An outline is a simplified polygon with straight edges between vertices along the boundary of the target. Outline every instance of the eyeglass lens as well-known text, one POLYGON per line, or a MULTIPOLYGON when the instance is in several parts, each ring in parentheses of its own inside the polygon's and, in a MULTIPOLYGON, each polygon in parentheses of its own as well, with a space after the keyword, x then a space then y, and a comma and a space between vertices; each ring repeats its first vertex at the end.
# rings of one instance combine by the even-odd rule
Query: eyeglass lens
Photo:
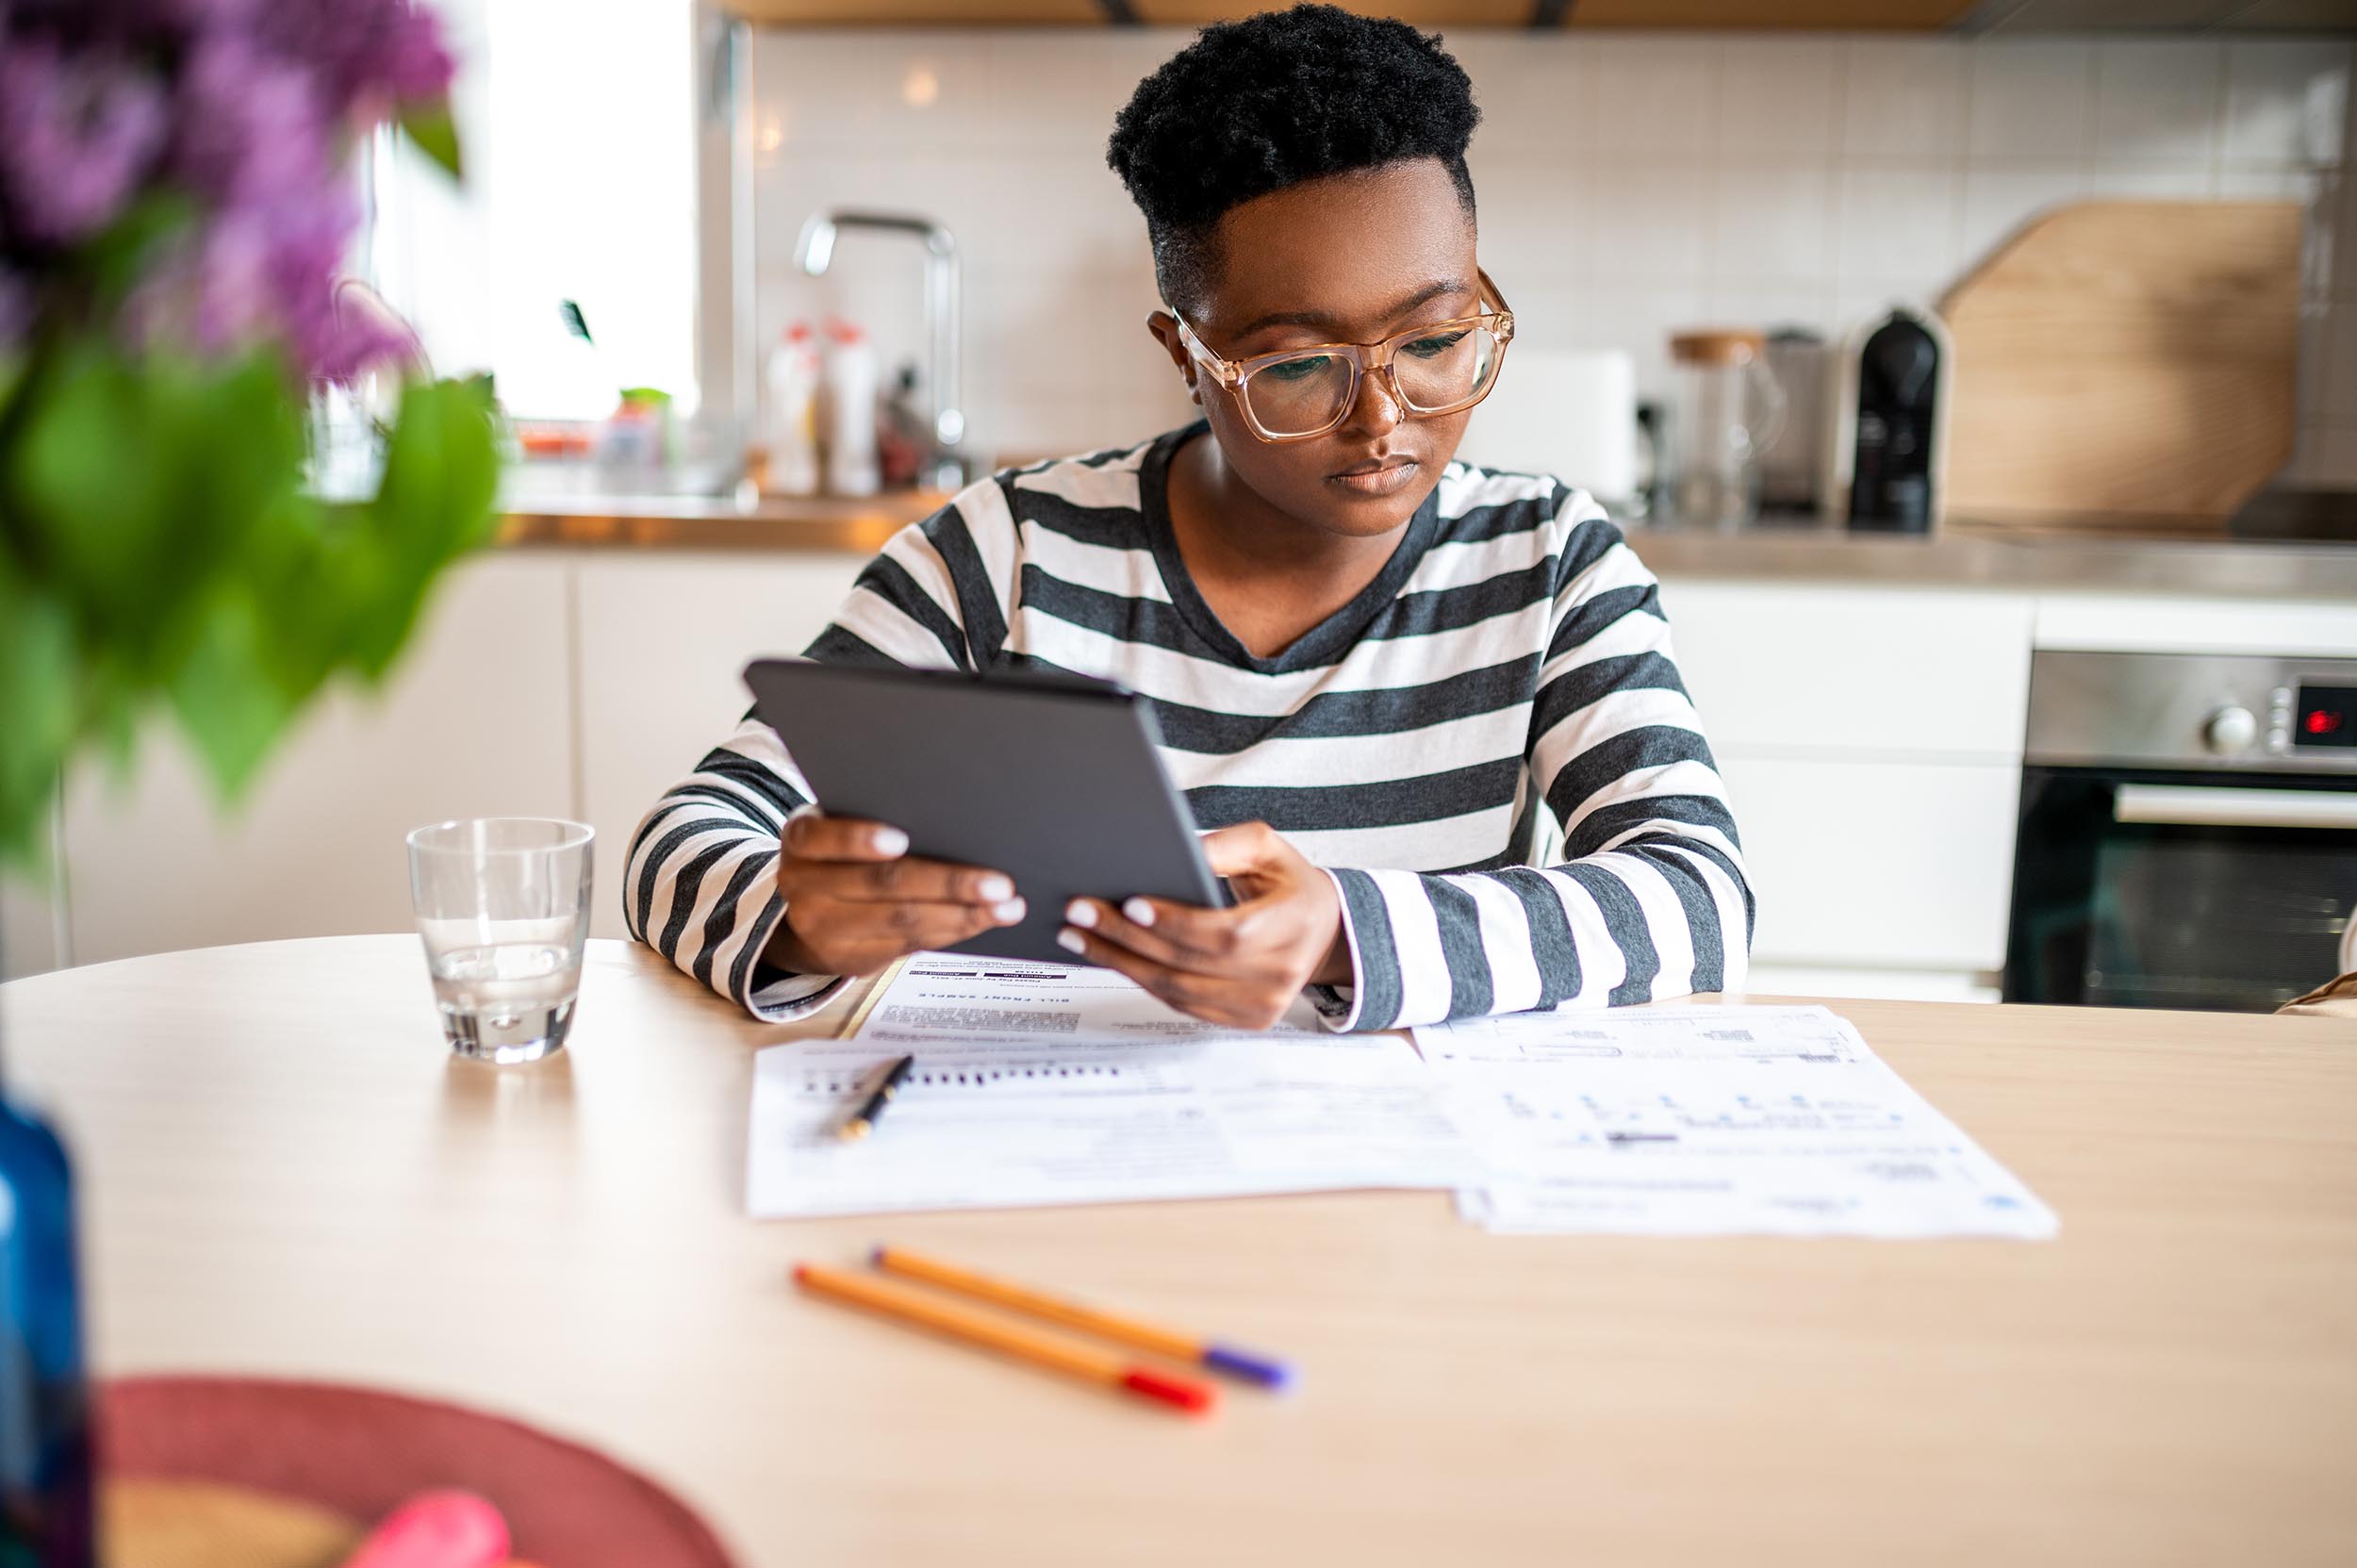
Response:
MULTIPOLYGON (((1243 390, 1250 415, 1265 430, 1277 436, 1324 430, 1343 417, 1353 391, 1352 364, 1345 355, 1303 355, 1258 368, 1246 378, 1243 390)), ((1495 334, 1482 327, 1457 327, 1400 344, 1391 362, 1398 389, 1413 413, 1447 410, 1478 396, 1494 375, 1500 353, 1495 334)))

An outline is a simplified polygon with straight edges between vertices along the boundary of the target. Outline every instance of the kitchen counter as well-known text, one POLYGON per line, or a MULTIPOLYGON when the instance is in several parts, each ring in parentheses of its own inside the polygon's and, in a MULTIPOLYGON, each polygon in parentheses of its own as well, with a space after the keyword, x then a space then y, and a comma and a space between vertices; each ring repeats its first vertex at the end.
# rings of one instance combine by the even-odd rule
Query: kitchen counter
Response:
POLYGON ((930 516, 949 499, 937 492, 899 491, 870 497, 759 497, 741 502, 731 498, 668 495, 571 495, 507 498, 498 542, 503 547, 567 547, 874 553, 903 526, 930 516))
MULTIPOLYGON (((1932 536, 1858 535, 1821 521, 1729 530, 1671 523, 1625 523, 1632 547, 1656 573, 1674 577, 1860 583, 1889 586, 1978 587, 2038 592, 2107 591, 2357 603, 2357 543, 2076 532, 1956 520, 1932 536)), ((902 492, 865 498, 761 498, 751 503, 685 497, 572 496, 512 501, 499 542, 504 546, 873 554, 901 526, 929 516, 948 499, 933 492, 902 492)))
POLYGON ((1935 587, 1980 587, 2036 592, 2120 592, 2357 603, 2357 545, 2040 532, 1957 520, 1932 536, 1858 535, 1827 526, 1770 527, 1725 533, 1674 525, 1629 527, 1629 543, 1649 567, 1664 577, 1794 580, 1935 587))

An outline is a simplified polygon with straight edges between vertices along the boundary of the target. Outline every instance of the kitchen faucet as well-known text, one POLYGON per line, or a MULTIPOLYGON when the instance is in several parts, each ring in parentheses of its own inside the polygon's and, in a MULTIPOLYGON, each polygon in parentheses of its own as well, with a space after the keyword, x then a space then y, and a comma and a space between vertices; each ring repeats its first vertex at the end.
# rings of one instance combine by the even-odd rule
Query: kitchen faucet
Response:
POLYGON ((802 226, 797 244, 797 264, 805 274, 823 277, 830 268, 838 232, 845 228, 865 228, 905 234, 918 238, 926 248, 926 311, 931 340, 930 378, 933 413, 934 450, 928 477, 935 487, 952 489, 964 483, 964 461, 956 450, 965 435, 965 419, 959 405, 961 268, 954 236, 940 223, 918 216, 842 209, 815 212, 802 226))

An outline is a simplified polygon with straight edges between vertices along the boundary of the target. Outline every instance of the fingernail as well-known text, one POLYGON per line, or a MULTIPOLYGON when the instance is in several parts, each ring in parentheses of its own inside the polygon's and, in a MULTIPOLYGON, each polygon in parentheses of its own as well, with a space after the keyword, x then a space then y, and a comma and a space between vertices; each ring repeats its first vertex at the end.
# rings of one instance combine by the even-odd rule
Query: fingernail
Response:
POLYGON ((910 846, 910 839, 905 831, 891 827, 882 827, 876 830, 871 836, 871 843, 875 851, 887 857, 897 857, 905 853, 910 846))
POLYGON ((1022 920, 1026 912, 1026 902, 1018 898, 998 902, 994 909, 994 914, 1000 922, 1006 924, 1015 924, 1022 920))
POLYGON ((1084 951, 1084 940, 1079 932, 1066 928, 1059 931, 1056 939, 1059 946, 1077 954, 1084 951))
POLYGON ((1094 908, 1083 900, 1074 900, 1068 904, 1065 912, 1066 917, 1073 926, 1094 929, 1098 921, 1094 908))
POLYGON ((1012 899, 1015 892, 1014 884, 1007 876, 994 873, 982 877, 978 884, 981 896, 983 900, 996 903, 1012 899))
POLYGON ((1155 921, 1155 914, 1150 904, 1142 898, 1134 898, 1126 901, 1122 907, 1122 913, 1134 923, 1143 927, 1151 927, 1155 921))

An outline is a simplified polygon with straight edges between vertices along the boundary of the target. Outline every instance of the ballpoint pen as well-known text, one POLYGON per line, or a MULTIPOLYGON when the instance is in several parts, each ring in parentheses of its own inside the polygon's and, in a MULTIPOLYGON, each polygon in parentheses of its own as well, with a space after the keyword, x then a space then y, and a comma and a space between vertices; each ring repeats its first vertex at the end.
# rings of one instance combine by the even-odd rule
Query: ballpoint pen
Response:
POLYGON ((866 1137, 913 1068, 915 1058, 910 1055, 899 1058, 890 1065, 875 1088, 852 1116, 841 1126, 838 1136, 846 1140, 855 1140, 866 1137))

